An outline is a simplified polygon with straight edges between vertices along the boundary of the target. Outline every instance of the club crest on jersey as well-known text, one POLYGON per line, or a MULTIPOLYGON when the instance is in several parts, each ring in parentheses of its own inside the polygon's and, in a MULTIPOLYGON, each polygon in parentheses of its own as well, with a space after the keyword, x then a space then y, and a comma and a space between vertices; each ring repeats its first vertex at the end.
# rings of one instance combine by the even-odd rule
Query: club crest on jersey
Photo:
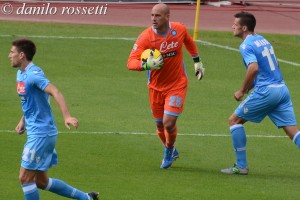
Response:
POLYGON ((171 34, 173 35, 171 36, 176 36, 177 34, 176 30, 172 30, 171 34))
POLYGON ((22 95, 26 94, 25 83, 26 82, 17 82, 17 93, 21 95, 22 95))

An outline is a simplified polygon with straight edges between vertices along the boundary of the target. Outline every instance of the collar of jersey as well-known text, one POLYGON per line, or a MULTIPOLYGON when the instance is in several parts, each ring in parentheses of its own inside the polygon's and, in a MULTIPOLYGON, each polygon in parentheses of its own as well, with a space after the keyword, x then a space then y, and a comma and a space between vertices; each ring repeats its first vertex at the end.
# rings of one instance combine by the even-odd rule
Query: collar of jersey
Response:
POLYGON ((24 71, 27 71, 30 67, 34 65, 33 62, 30 62, 26 67, 24 71))
POLYGON ((162 34, 157 32, 157 29, 153 28, 153 25, 152 28, 156 34, 161 35, 165 37, 166 37, 166 36, 171 28, 171 23, 169 23, 169 26, 167 31, 165 32, 167 33, 162 34))

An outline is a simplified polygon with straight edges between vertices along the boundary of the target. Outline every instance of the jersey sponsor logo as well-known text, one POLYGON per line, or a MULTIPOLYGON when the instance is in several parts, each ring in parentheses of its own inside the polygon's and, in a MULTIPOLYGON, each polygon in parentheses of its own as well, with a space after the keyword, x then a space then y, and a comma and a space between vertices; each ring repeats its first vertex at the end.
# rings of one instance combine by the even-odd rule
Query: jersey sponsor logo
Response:
POLYGON ((173 41, 169 43, 166 41, 164 42, 162 42, 160 46, 160 52, 162 53, 167 51, 178 47, 178 42, 175 42, 173 41))
POLYGON ((163 58, 172 57, 176 55, 177 53, 177 51, 171 51, 173 52, 169 52, 165 54, 162 54, 163 58))
POLYGON ((19 95, 23 95, 26 94, 25 83, 26 82, 17 82, 17 92, 19 95))

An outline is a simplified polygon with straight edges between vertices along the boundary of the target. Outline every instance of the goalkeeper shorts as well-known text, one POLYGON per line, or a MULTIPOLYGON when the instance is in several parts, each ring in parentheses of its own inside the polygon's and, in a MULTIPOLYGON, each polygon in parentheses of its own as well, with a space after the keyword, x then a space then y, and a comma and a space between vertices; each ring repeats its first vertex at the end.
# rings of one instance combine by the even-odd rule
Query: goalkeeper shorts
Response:
POLYGON ((155 90, 151 88, 149 88, 149 94, 150 106, 152 111, 153 117, 154 117, 156 121, 160 121, 163 119, 163 115, 166 114, 174 116, 180 116, 180 115, 183 111, 184 103, 186 96, 187 91, 187 87, 183 88, 182 88, 174 90, 163 92, 155 90))

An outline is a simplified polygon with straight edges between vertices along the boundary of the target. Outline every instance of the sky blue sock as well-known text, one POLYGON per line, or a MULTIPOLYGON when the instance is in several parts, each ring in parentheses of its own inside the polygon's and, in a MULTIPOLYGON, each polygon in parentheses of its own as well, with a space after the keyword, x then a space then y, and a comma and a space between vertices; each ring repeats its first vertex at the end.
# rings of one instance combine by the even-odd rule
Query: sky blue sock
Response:
POLYGON ((237 161, 236 163, 239 167, 244 168, 248 167, 247 166, 246 153, 246 143, 247 141, 246 136, 243 125, 239 124, 238 124, 230 127, 230 130, 232 137, 233 144, 236 156, 237 161))
POLYGON ((22 187, 24 194, 26 200, 37 200, 41 199, 39 197, 39 192, 35 182, 32 183, 24 184, 23 183, 22 187))
POLYGON ((65 197, 70 198, 81 200, 89 200, 87 193, 85 193, 73 187, 58 179, 51 178, 50 177, 47 185, 44 189, 65 197))
POLYGON ((298 147, 299 149, 300 147, 300 131, 294 136, 293 141, 298 147))

